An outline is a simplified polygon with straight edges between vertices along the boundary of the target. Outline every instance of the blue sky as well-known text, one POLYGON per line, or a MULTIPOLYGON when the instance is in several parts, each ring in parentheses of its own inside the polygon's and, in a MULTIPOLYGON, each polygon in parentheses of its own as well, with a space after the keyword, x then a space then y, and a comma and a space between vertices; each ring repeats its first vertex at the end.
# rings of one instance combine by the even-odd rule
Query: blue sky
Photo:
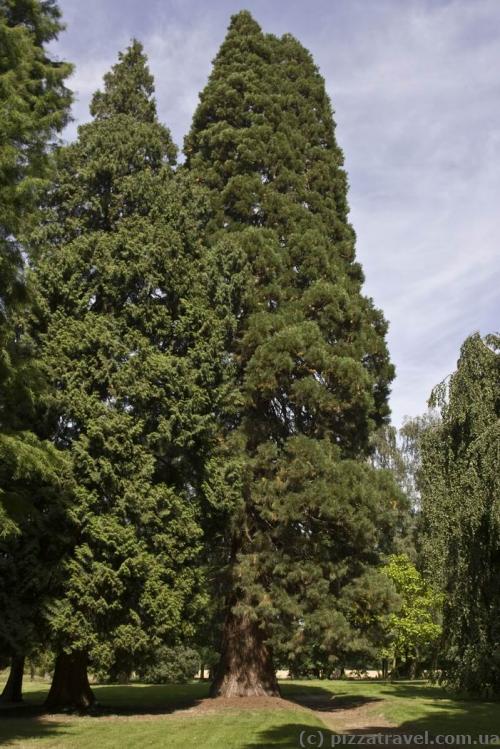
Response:
POLYGON ((394 424, 424 411, 431 388, 454 370, 461 343, 472 331, 491 332, 500 329, 500 0, 362 0, 248 0, 244 4, 224 0, 58 0, 68 27, 53 48, 59 56, 77 64, 71 83, 77 98, 65 138, 74 138, 77 124, 88 120, 88 100, 121 50, 135 37, 143 41, 155 79, 159 113, 180 146, 232 13, 247 7, 265 30, 279 35, 291 31, 310 49, 322 73, 336 112, 338 142, 344 150, 350 185, 351 219, 357 234, 357 252, 366 274, 365 292, 373 297, 390 322, 389 346, 397 371, 391 399, 394 424))

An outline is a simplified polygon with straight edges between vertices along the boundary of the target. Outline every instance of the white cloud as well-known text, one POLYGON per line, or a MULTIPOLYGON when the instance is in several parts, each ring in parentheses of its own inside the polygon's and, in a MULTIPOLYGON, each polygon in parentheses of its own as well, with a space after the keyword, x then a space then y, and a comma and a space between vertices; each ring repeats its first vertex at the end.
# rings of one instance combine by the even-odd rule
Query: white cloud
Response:
POLYGON ((485 333, 498 327, 500 277, 498 196, 500 192, 500 106, 498 70, 499 57, 500 5, 480 0, 474 3, 384 3, 382 12, 372 14, 370 27, 346 36, 338 46, 322 38, 315 50, 338 113, 338 137, 345 150, 351 181, 352 220, 358 235, 358 252, 367 276, 366 288, 383 309, 390 322, 389 346, 398 371, 391 402, 396 423, 406 414, 421 413, 432 386, 454 369, 462 340, 477 328, 485 333))

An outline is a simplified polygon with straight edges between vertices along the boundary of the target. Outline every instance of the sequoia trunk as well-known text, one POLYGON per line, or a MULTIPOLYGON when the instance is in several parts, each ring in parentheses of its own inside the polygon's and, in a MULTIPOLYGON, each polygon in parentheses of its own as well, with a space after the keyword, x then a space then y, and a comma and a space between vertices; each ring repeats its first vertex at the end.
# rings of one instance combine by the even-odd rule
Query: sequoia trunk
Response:
POLYGON ((224 627, 221 657, 210 691, 210 697, 278 696, 280 693, 274 669, 271 650, 267 644, 265 634, 256 621, 241 616, 237 616, 230 612, 226 620, 224 627))
POLYGON ((6 702, 13 703, 22 701, 22 689, 25 659, 24 656, 14 656, 11 660, 10 673, 1 696, 2 702, 6 702))
POLYGON ((87 669, 87 654, 82 652, 74 652, 69 654, 61 653, 57 658, 51 687, 45 703, 46 708, 67 708, 86 709, 94 703, 95 699, 88 680, 87 669))

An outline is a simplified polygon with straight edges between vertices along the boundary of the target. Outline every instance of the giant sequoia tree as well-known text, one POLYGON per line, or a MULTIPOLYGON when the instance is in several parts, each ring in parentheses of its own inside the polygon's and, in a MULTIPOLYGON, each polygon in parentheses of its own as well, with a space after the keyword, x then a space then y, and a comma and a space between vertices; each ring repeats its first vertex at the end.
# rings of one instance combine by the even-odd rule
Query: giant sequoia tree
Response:
POLYGON ((196 489, 204 456, 215 360, 213 345, 215 326, 202 302, 201 241, 206 205, 199 188, 192 186, 188 175, 175 176, 172 167, 176 154, 168 130, 157 121, 152 80, 141 45, 135 41, 105 78, 104 91, 96 93, 91 104, 92 122, 80 127, 77 141, 61 151, 44 224, 37 237, 38 251, 35 278, 38 294, 38 312, 33 334, 53 390, 47 404, 47 428, 57 445, 69 453, 75 487, 72 498, 73 550, 63 568, 60 593, 51 609, 50 630, 59 653, 48 704, 87 706, 93 699, 86 673, 88 658, 103 670, 130 670, 154 654, 155 648, 191 633, 193 616, 202 600, 196 558, 201 537, 197 519, 196 489))
POLYGON ((248 12, 235 15, 200 101, 186 145, 187 168, 210 190, 213 214, 209 229, 211 240, 225 246, 220 270, 231 278, 234 327, 225 345, 232 389, 220 416, 220 449, 211 462, 205 489, 213 524, 210 533, 219 540, 208 560, 220 573, 216 578, 225 618, 221 657, 212 695, 274 694, 278 691, 272 659, 272 641, 291 664, 313 640, 333 662, 367 646, 370 630, 390 595, 373 568, 390 537, 398 495, 386 473, 373 471, 365 460, 370 432, 387 418, 388 387, 393 374, 385 344, 386 322, 362 292, 363 273, 355 258, 355 235, 348 221, 347 184, 324 83, 309 54, 292 36, 265 36, 248 12))
POLYGON ((445 594, 443 632, 444 674, 451 684, 474 695, 499 695, 500 689, 500 492, 500 337, 492 335, 483 340, 476 334, 467 339, 463 345, 456 372, 433 391, 432 404, 441 408, 442 422, 436 424, 424 434, 421 475, 424 542, 423 555, 431 578, 440 582, 445 594))

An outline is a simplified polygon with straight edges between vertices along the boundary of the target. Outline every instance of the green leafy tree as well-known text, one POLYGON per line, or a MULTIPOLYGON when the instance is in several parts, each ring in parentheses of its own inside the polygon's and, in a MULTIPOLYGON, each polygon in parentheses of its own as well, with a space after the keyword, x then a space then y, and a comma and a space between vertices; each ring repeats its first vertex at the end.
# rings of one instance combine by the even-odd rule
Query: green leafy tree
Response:
POLYGON ((155 661, 147 667, 140 670, 139 674, 141 681, 153 684, 160 684, 164 683, 179 684, 186 683, 194 679, 200 668, 200 656, 196 650, 185 646, 169 647, 162 646, 155 652, 155 661))
POLYGON ((500 591, 498 583, 500 571, 500 352, 500 337, 492 334, 483 339, 476 333, 463 343, 456 371, 432 392, 431 404, 441 409, 442 422, 428 431, 423 442, 422 471, 422 489, 424 526, 423 557, 427 562, 427 575, 439 583, 445 595, 442 651, 445 668, 444 676, 450 684, 475 696, 500 694, 500 591))
MULTIPOLYGON (((187 170, 210 190, 213 216, 208 229, 213 244, 225 248, 219 267, 230 293, 234 323, 226 339, 229 393, 220 415, 219 453, 211 459, 205 489, 213 542, 208 564, 212 565, 223 625, 221 661, 212 688, 212 695, 277 694, 271 647, 300 651, 303 641, 318 637, 331 650, 359 637, 353 602, 370 596, 374 570, 390 540, 400 496, 388 474, 372 470, 366 460, 371 432, 388 417, 387 397, 393 373, 385 343, 386 324, 382 315, 362 293, 363 273, 355 258, 355 234, 348 221, 347 183, 324 83, 309 54, 292 36, 266 36, 247 11, 234 16, 199 104, 185 145, 187 170)), ((384 609, 387 596, 381 579, 373 609, 384 609)))
POLYGON ((415 514, 419 514, 421 509, 421 495, 420 482, 422 451, 422 442, 425 435, 428 431, 439 424, 440 418, 439 413, 433 409, 429 409, 425 414, 412 418, 406 418, 399 432, 399 443, 404 466, 404 475, 402 488, 409 499, 411 508, 415 514))
POLYGON ((376 467, 391 471, 401 489, 408 499, 409 505, 414 514, 418 514, 420 509, 420 498, 421 446, 422 440, 427 431, 438 424, 440 420, 439 414, 434 410, 429 410, 426 414, 412 418, 406 417, 400 430, 390 425, 384 425, 372 435, 371 443, 373 450, 371 458, 372 464, 376 467))
POLYGON ((140 43, 134 42, 104 79, 104 89, 92 98, 92 122, 80 127, 77 141, 60 152, 57 173, 43 227, 37 234, 38 257, 35 276, 38 295, 38 310, 33 334, 53 390, 47 399, 48 425, 57 446, 69 453, 75 486, 72 498, 73 550, 63 568, 63 587, 50 612, 50 627, 58 654, 48 705, 87 705, 93 701, 86 670, 88 661, 99 671, 127 672, 151 658, 157 647, 193 633, 193 621, 203 600, 198 554, 201 540, 196 495, 211 422, 211 403, 217 359, 216 322, 202 300, 206 282, 201 264, 203 229, 208 206, 202 192, 187 175, 174 175, 175 149, 168 130, 157 121, 152 79, 140 43))
POLYGON ((422 440, 427 431, 439 422, 439 415, 430 409, 426 414, 412 418, 406 418, 400 429, 386 424, 375 431, 371 438, 372 452, 370 460, 374 467, 383 469, 391 472, 406 501, 402 507, 398 523, 396 543, 398 549, 402 552, 408 553, 415 562, 420 548, 421 524, 421 504, 420 485, 422 440))
POLYGON ((374 467, 391 471, 399 485, 403 488, 406 488, 407 476, 406 466, 399 439, 399 434, 397 428, 388 424, 384 424, 371 436, 372 453, 370 457, 370 461, 374 467))
POLYGON ((425 580, 407 555, 391 555, 382 572, 392 581, 400 598, 399 610, 390 614, 386 622, 389 634, 390 641, 382 651, 382 658, 392 660, 396 670, 401 660, 409 676, 415 677, 424 663, 432 661, 436 645, 442 631, 440 617, 443 600, 442 594, 425 580))

